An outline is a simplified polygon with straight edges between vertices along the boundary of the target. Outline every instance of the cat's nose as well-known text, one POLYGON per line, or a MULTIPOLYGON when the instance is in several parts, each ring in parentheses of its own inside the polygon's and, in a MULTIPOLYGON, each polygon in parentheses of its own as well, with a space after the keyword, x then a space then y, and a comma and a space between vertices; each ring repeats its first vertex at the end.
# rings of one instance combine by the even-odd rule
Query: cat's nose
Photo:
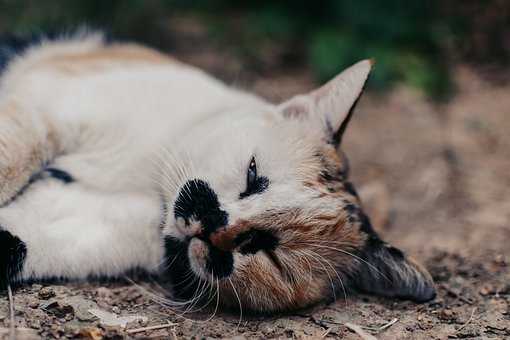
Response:
POLYGON ((212 245, 217 248, 224 251, 232 251, 237 245, 235 241, 237 234, 236 230, 223 228, 215 232, 210 235, 209 239, 212 245))

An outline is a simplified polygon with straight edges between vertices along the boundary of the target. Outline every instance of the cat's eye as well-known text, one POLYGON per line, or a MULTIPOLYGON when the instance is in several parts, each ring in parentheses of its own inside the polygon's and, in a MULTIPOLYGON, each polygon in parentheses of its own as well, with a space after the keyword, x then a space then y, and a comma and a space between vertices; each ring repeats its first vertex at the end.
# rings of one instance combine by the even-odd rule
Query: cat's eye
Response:
POLYGON ((249 164, 247 171, 246 178, 246 190, 240 194, 240 199, 250 196, 250 195, 260 193, 267 189, 268 185, 269 185, 269 181, 266 177, 262 176, 258 176, 257 170, 257 166, 256 162, 255 157, 252 157, 249 164))
POLYGON ((257 169, 256 162, 254 157, 252 157, 252 158, 249 165, 247 173, 247 188, 253 187, 256 183, 257 177, 257 169))

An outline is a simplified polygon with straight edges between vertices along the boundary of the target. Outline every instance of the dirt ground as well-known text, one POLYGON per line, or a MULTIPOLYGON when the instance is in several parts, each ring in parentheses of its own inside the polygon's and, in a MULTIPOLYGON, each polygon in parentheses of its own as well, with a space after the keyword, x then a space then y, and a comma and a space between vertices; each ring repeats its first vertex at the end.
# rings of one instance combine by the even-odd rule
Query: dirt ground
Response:
MULTIPOLYGON (((247 339, 286 338, 292 339, 319 338, 372 339, 416 339, 481 338, 510 339, 510 153, 510 86, 492 85, 463 65, 454 70, 459 93, 446 105, 435 105, 408 88, 397 88, 383 97, 370 93, 361 100, 344 142, 345 150, 350 157, 353 177, 368 211, 382 236, 425 264, 437 282, 438 296, 433 302, 421 304, 356 295, 329 305, 323 305, 291 314, 268 317, 244 317, 240 321, 238 315, 220 314, 207 322, 211 312, 183 316, 153 301, 128 282, 86 284, 34 285, 19 288, 14 293, 16 325, 24 330, 19 331, 20 338, 71 338, 82 337, 92 339, 153 338, 196 339, 219 338, 247 339), (127 328, 105 325, 87 311, 94 308, 118 315, 138 315, 144 318, 127 324, 127 328)), ((253 90, 274 101, 316 86, 305 69, 258 73, 245 71, 246 65, 224 52, 199 51, 194 54, 182 48, 179 56, 184 60, 205 68, 234 85, 253 90)), ((8 336, 9 317, 8 299, 0 296, 0 338, 8 336)))

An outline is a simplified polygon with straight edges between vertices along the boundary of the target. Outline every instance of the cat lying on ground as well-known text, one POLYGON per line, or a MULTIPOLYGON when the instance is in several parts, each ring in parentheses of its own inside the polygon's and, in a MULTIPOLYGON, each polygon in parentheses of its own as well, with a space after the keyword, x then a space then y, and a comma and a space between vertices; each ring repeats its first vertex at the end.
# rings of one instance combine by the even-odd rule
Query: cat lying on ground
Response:
POLYGON ((435 297, 434 285, 428 272, 399 250, 378 238, 361 207, 359 198, 348 178, 347 160, 338 147, 371 68, 371 61, 360 61, 317 90, 275 106, 254 95, 230 88, 195 68, 179 62, 159 52, 133 44, 105 43, 100 34, 79 34, 67 39, 43 40, 30 44, 13 38, 0 46, 0 284, 56 278, 83 279, 94 277, 118 277, 137 267, 171 281, 174 296, 215 301, 223 307, 238 307, 262 313, 301 308, 353 290, 423 302, 435 297))

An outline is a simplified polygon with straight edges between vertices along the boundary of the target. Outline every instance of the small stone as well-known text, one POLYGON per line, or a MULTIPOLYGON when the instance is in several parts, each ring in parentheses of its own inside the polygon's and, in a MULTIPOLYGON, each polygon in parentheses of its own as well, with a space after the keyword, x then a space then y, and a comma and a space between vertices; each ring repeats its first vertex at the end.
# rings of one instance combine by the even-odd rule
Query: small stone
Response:
POLYGON ((473 325, 467 325, 455 334, 459 338, 472 338, 480 336, 481 333, 478 326, 473 325))
POLYGON ((96 319, 96 317, 87 311, 90 309, 98 308, 97 304, 94 302, 86 299, 79 296, 73 296, 75 297, 70 297, 64 300, 65 303, 71 305, 74 309, 75 313, 75 317, 80 321, 92 321, 96 319))
POLYGON ((113 306, 112 308, 112 312, 116 314, 120 314, 121 312, 119 307, 117 306, 113 306))
POLYGON ((496 264, 502 267, 506 266, 507 264, 507 260, 503 254, 499 254, 495 256, 494 261, 496 264))
POLYGON ((444 316, 448 316, 449 317, 453 315, 453 312, 451 310, 445 309, 444 311, 443 309, 443 314, 444 316))
POLYGON ((38 295, 39 298, 44 300, 48 300, 51 298, 56 296, 56 295, 53 289, 49 287, 44 287, 39 290, 38 295))
POLYGON ((448 309, 444 309, 439 313, 438 317, 443 320, 448 321, 453 321, 456 319, 456 315, 455 314, 452 310, 448 309))
POLYGON ((71 305, 64 303, 63 303, 56 301, 52 301, 48 303, 47 303, 41 307, 44 310, 48 313, 53 315, 59 319, 64 319, 61 321, 69 321, 73 319, 74 319, 75 314, 74 309, 71 305))
POLYGON ((31 299, 28 305, 30 308, 34 309, 38 308, 40 304, 38 300, 34 299, 32 301, 31 299))
POLYGON ((486 283, 479 291, 480 295, 485 296, 494 294, 496 291, 495 287, 493 285, 487 284, 486 283))

